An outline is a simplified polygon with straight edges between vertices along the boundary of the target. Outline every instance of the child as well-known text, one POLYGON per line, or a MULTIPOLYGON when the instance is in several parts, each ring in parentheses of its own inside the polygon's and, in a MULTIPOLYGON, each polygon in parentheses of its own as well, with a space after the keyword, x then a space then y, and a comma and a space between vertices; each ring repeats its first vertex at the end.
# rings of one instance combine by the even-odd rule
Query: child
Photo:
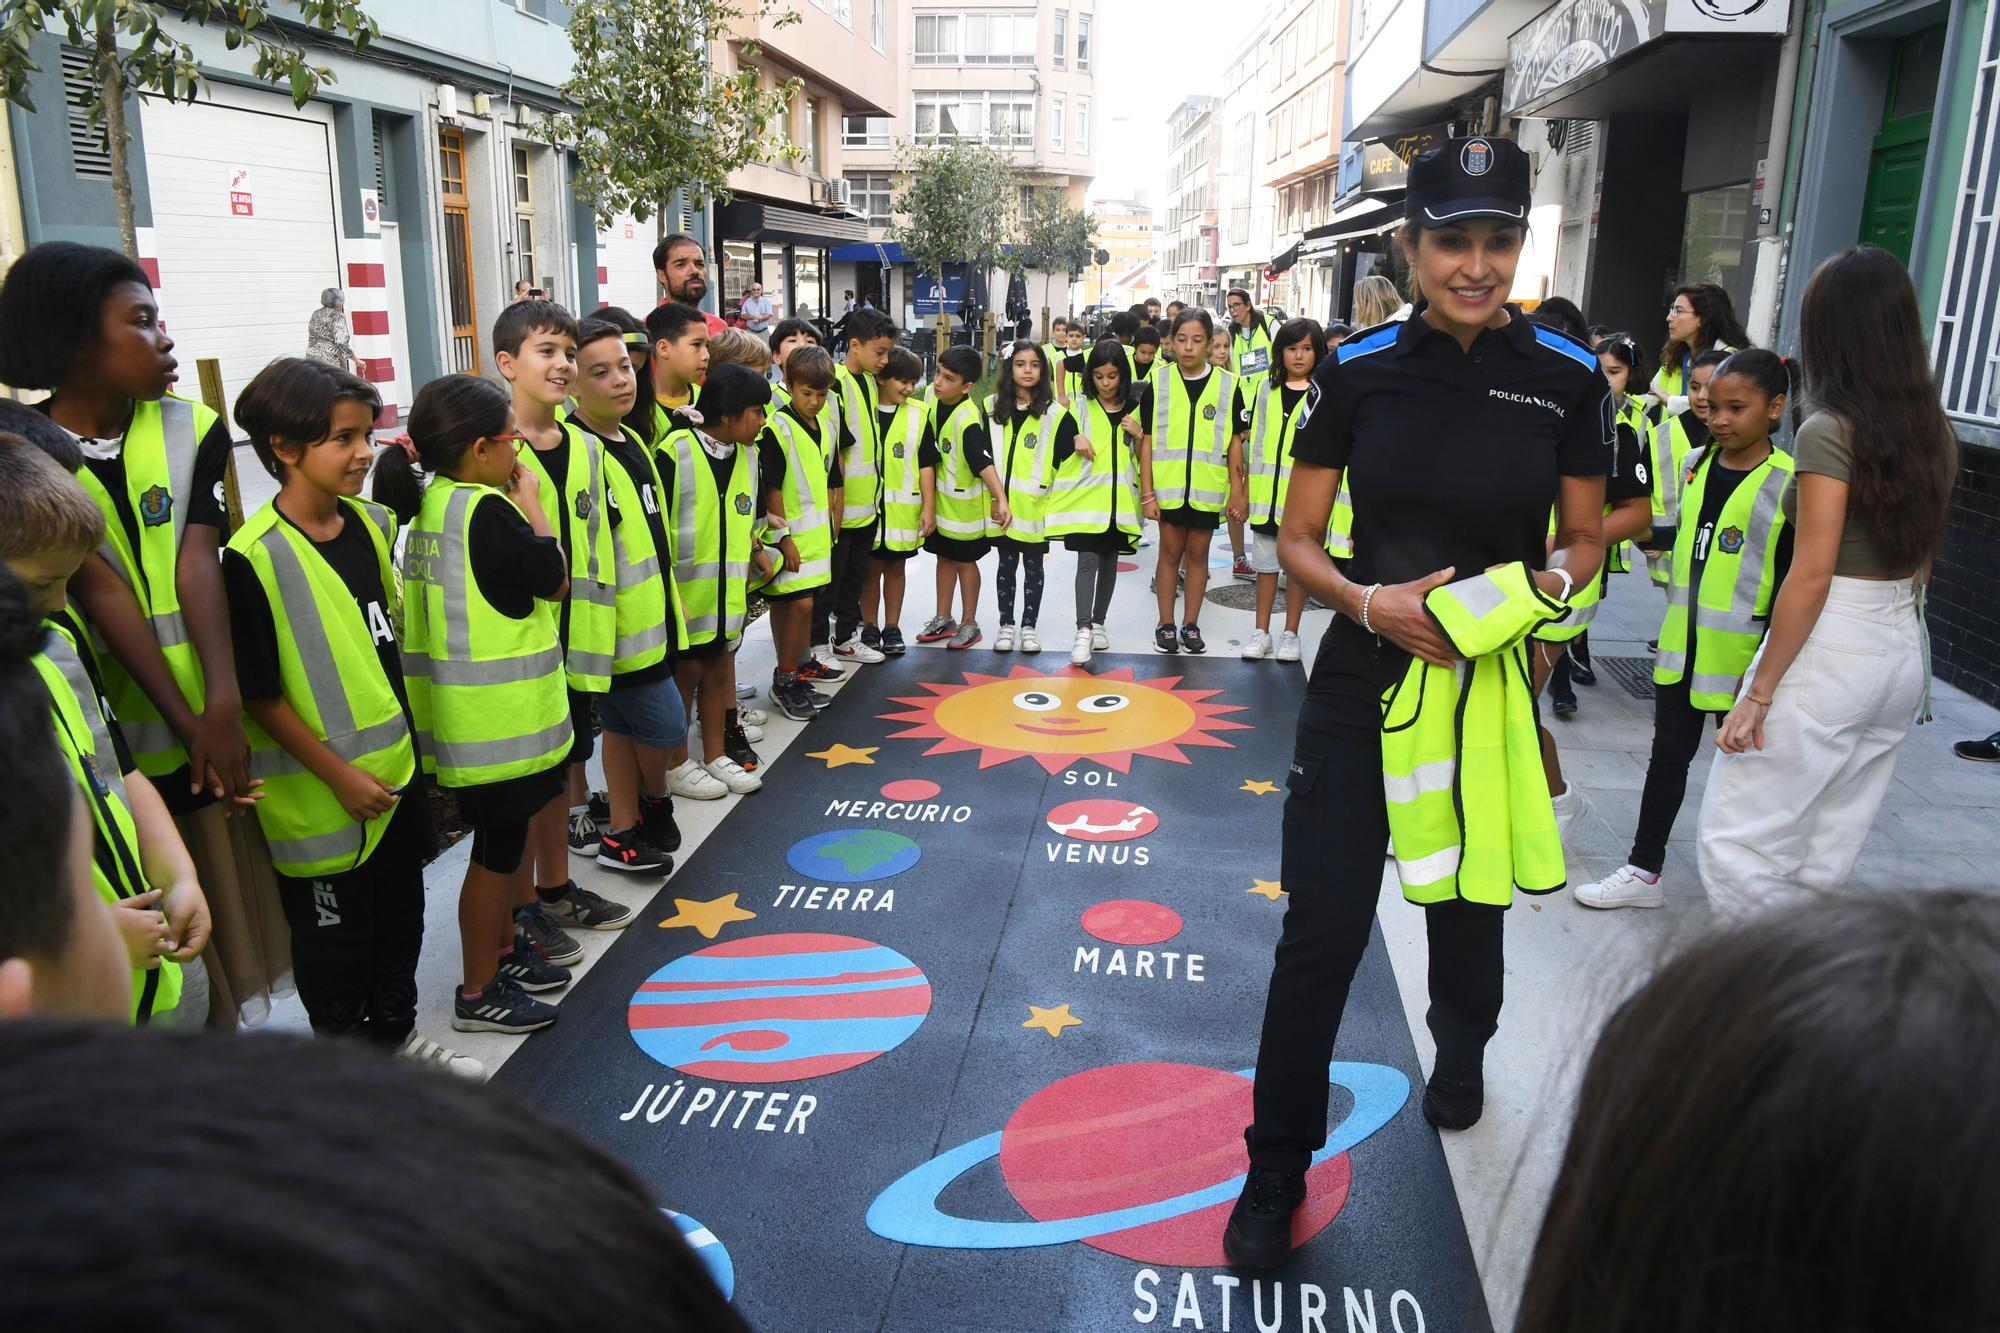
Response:
POLYGON ((1076 632, 1070 659, 1077 666, 1089 664, 1093 651, 1109 648, 1104 623, 1115 587, 1119 556, 1135 550, 1142 530, 1137 452, 1144 436, 1136 410, 1129 364, 1116 344, 1100 343, 1088 358, 1088 376, 1094 392, 1090 401, 1070 407, 1077 430, 1057 445, 1052 458, 1054 476, 1045 505, 1045 536, 1062 538, 1066 548, 1078 554, 1078 569, 1075 581, 1076 632))
MULTIPOLYGON (((1296 318, 1280 327, 1268 350, 1269 371, 1252 381, 1256 396, 1247 453, 1249 519, 1252 535, 1252 563, 1255 574, 1255 629, 1240 651, 1243 658, 1257 661, 1273 652, 1269 626, 1279 582, 1277 536, 1288 494, 1291 466, 1291 443, 1303 412, 1313 370, 1326 354, 1325 340, 1317 321, 1296 318)), ((1276 643, 1275 658, 1280 662, 1298 662, 1301 655, 1297 632, 1304 610, 1305 590, 1287 582, 1285 627, 1276 643)))
POLYGON ((1132 378, 1135 383, 1143 383, 1150 379, 1158 365, 1162 339, 1160 331, 1156 325, 1148 323, 1140 326, 1134 338, 1131 364, 1132 378))
POLYGON ((1211 367, 1229 367, 1233 359, 1230 343, 1225 335, 1219 332, 1211 338, 1206 360, 1211 367))
POLYGON ((1648 469, 1654 479, 1652 535, 1643 549, 1651 581, 1664 589, 1670 584, 1672 546, 1679 525, 1683 479, 1689 455, 1710 442, 1708 388, 1713 372, 1730 353, 1710 350, 1691 357, 1685 385, 1689 406, 1683 413, 1662 415, 1652 434, 1648 469))
MULTIPOLYGON (((743 330, 728 330, 729 337, 718 334, 711 338, 709 346, 709 363, 711 368, 726 362, 745 365, 760 375, 768 376, 774 366, 771 346, 766 339, 743 330)), ((605 312, 599 311, 597 316, 602 317, 605 312)))
POLYGON ((877 416, 878 378, 897 336, 896 324, 878 310, 862 309, 849 316, 844 361, 835 367, 832 406, 839 424, 841 507, 835 517, 830 580, 815 593, 812 611, 813 654, 823 668, 837 668, 837 659, 862 664, 880 663, 884 655, 860 641, 861 599, 881 518, 880 484, 882 443, 877 416))
MULTIPOLYGON (((118 732, 106 725, 86 638, 64 613, 67 581, 104 539, 106 520, 81 485, 51 458, 16 435, 0 435, 0 558, 26 604, 21 608, 47 631, 33 657, 57 743, 68 763, 64 807, 76 800, 77 818, 89 806, 87 849, 94 841, 101 854, 85 857, 95 902, 114 922, 121 954, 130 970, 128 1017, 135 1023, 181 1028, 199 1027, 206 1016, 205 994, 198 982, 183 1009, 184 968, 199 974, 198 958, 212 927, 197 875, 160 795, 135 767, 118 732)), ((16 839, 46 838, 51 830, 38 828, 16 839)), ((9 892, 25 892, 32 886, 9 884, 9 892)), ((62 433, 43 417, 43 429, 62 433)))
POLYGON ((667 434, 687 423, 675 420, 673 414, 686 408, 707 372, 709 330, 703 313, 692 307, 670 302, 656 308, 646 317, 646 331, 652 345, 651 366, 651 385, 653 401, 653 428, 646 442, 657 451, 667 434))
POLYGON ((937 448, 925 403, 912 396, 924 370, 921 358, 909 348, 893 347, 878 378, 878 426, 883 445, 883 517, 872 556, 869 586, 864 592, 862 642, 888 656, 902 656, 907 649, 899 622, 906 588, 907 562, 935 528, 937 448), (883 613, 878 630, 876 617, 878 605, 883 613))
MULTIPOLYGON (((1073 358, 1087 355, 1088 349, 1085 342, 1086 330, 1082 320, 1074 320, 1065 329, 1065 362, 1074 365, 1073 358)), ((1065 404, 1082 400, 1086 394, 1083 385, 1084 370, 1080 367, 1071 370, 1067 368, 1062 380, 1060 396, 1065 404)))
POLYGON ((416 972, 424 929, 424 864, 435 848, 426 792, 418 767, 393 616, 395 519, 386 508, 359 498, 373 457, 372 428, 382 403, 374 386, 324 362, 282 357, 259 372, 239 395, 234 412, 261 464, 279 483, 278 494, 231 537, 222 562, 254 760, 266 776, 265 798, 255 809, 269 844, 288 921, 299 994, 315 1033, 359 1037, 393 1050, 411 1050, 468 1077, 482 1073, 480 1066, 415 1034, 416 972))
POLYGON ((13 386, 54 390, 43 406, 53 420, 79 438, 86 463, 77 478, 107 520, 107 543, 78 570, 72 589, 98 643, 107 701, 139 770, 152 780, 180 831, 214 915, 210 1021, 223 1030, 266 1007, 270 985, 289 967, 285 930, 267 850, 255 820, 227 818, 258 799, 243 723, 218 551, 229 522, 221 499, 231 450, 228 430, 208 407, 170 394, 177 364, 144 270, 119 252, 54 241, 31 249, 10 269, 0 293, 0 379, 13 386))
POLYGON ((523 457, 508 393, 478 377, 452 374, 429 382, 415 395, 406 445, 381 451, 375 467, 374 495, 407 525, 403 572, 404 672, 422 767, 452 792, 472 833, 470 859, 458 902, 463 972, 451 1022, 456 1030, 522 1034, 552 1025, 560 1010, 528 994, 565 986, 570 974, 546 955, 511 910, 532 887, 532 864, 526 857, 530 822, 547 809, 559 812, 571 743, 571 719, 555 605, 567 592, 569 563, 542 507, 540 479, 523 457), (419 467, 433 475, 427 487, 416 476, 419 467))
POLYGON ((768 339, 773 359, 766 376, 772 382, 774 409, 782 406, 785 400, 782 379, 786 363, 792 351, 802 346, 819 346, 821 341, 817 328, 807 321, 793 316, 779 321, 773 328, 768 339))
POLYGON ((579 945, 559 929, 564 925, 596 930, 623 928, 632 918, 631 909, 574 884, 567 856, 595 857, 601 849, 601 830, 589 814, 585 766, 593 750, 592 704, 610 687, 615 640, 615 558, 606 501, 603 450, 598 438, 564 423, 559 416, 575 380, 577 326, 569 312, 552 301, 530 300, 510 305, 495 322, 492 338, 496 367, 509 384, 522 461, 539 483, 539 499, 569 563, 569 582, 556 615, 571 709, 572 742, 565 782, 567 820, 554 808, 542 812, 530 836, 535 870, 532 894, 516 904, 523 922, 544 954, 567 963, 582 955, 579 945))
POLYGON ((839 669, 815 657, 811 650, 816 592, 830 584, 833 545, 843 479, 837 421, 828 399, 836 375, 832 356, 817 346, 796 349, 787 361, 787 404, 769 417, 765 440, 782 457, 782 468, 765 472, 758 481, 765 494, 768 539, 775 538, 779 565, 761 592, 769 605, 777 661, 769 697, 783 713, 797 720, 808 720, 818 712, 810 682, 841 677, 839 669))
POLYGON ((1790 562, 1792 535, 1779 501, 1792 478, 1793 458, 1772 445, 1769 434, 1783 421, 1792 390, 1790 364, 1765 348, 1732 353, 1715 368, 1708 385, 1708 427, 1714 443, 1691 456, 1683 482, 1684 521, 1674 537, 1668 609, 1654 668, 1656 730, 1629 863, 1598 882, 1575 887, 1577 901, 1595 908, 1663 906, 1663 871, 1668 838, 1686 792, 1687 774, 1707 723, 1720 721, 1736 702, 1737 688, 1759 649, 1772 607, 1790 562))
MULTIPOLYGON (((1064 317, 1058 316, 1050 324, 1050 340, 1042 345, 1052 367, 1059 365, 1066 359, 1069 351, 1067 335, 1069 321, 1064 317)), ((1059 398, 1063 394, 1065 386, 1061 377, 1057 377, 1054 382, 1059 398)))
MULTIPOLYGON (((630 874, 670 874, 680 842, 666 776, 668 753, 686 741, 686 712, 674 683, 673 653, 685 636, 685 625, 670 566, 663 569, 661 556, 671 549, 662 509, 660 479, 650 452, 621 422, 638 397, 638 383, 618 323, 593 317, 579 324, 574 401, 564 425, 576 448, 586 432, 603 452, 606 502, 615 558, 614 647, 609 691, 597 697, 597 710, 603 729, 603 764, 609 800, 610 830, 601 834, 597 863, 630 874)), ((738 738, 755 766, 747 739, 738 738)))
MULTIPOLYGON (((1230 328, 1220 328, 1212 336, 1208 352, 1208 361, 1211 367, 1226 367, 1238 376, 1239 390, 1254 399, 1255 389, 1244 387, 1248 383, 1237 369, 1239 358, 1230 328)), ((1232 556, 1231 575, 1236 581, 1253 582, 1257 574, 1250 561, 1243 520, 1231 513, 1226 519, 1232 556)))
POLYGON ((962 650, 977 644, 982 637, 976 620, 980 581, 977 562, 991 546, 986 534, 993 523, 1004 529, 1013 519, 993 458, 986 416, 969 392, 984 370, 981 355, 971 347, 954 346, 939 354, 930 423, 938 444, 936 528, 925 540, 925 549, 937 557, 936 614, 917 635, 920 643, 946 642, 949 649, 962 650), (951 615, 953 589, 958 591, 964 623, 955 622, 951 615))
POLYGON ((1015 646, 1015 600, 1017 566, 1025 566, 1025 591, 1018 643, 1023 654, 1040 652, 1037 624, 1044 583, 1043 503, 1052 474, 1052 453, 1060 437, 1075 440, 1075 418, 1053 397, 1048 366, 1039 348, 1029 342, 1015 343, 1003 365, 995 395, 987 401, 987 411, 994 425, 996 461, 1008 501, 1010 524, 989 526, 986 535, 995 541, 999 554, 996 582, 999 624, 994 650, 1011 651, 1015 646))
POLYGON ((724 731, 736 694, 733 646, 742 638, 749 586, 772 573, 771 560, 756 538, 758 473, 784 478, 782 454, 773 449, 753 453, 765 426, 770 387, 748 367, 728 363, 716 367, 703 386, 699 403, 700 422, 673 431, 657 455, 672 540, 675 584, 685 610, 686 641, 676 660, 675 678, 683 702, 699 705, 705 766, 684 749, 676 751, 669 779, 675 794, 717 800, 731 791, 724 775, 741 767, 728 760, 724 731))
POLYGON ((1246 508, 1241 440, 1250 423, 1248 402, 1234 374, 1209 362, 1215 331, 1207 310, 1189 306, 1175 317, 1170 334, 1175 367, 1157 374, 1138 404, 1145 438, 1140 455, 1144 515, 1160 522, 1155 581, 1159 620, 1153 641, 1156 653, 1206 653, 1197 618, 1208 583, 1208 548, 1225 509, 1239 519, 1246 508), (1185 618, 1176 634, 1174 615, 1176 588, 1185 561, 1185 618))

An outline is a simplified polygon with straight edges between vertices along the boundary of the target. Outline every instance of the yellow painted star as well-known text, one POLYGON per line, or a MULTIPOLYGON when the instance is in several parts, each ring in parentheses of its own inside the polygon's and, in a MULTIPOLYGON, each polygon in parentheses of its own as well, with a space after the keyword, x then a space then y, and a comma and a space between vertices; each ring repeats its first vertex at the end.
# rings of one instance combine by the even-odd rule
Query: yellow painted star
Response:
POLYGON ((1285 894, 1279 881, 1267 881, 1253 877, 1253 885, 1246 892, 1250 894, 1263 896, 1273 902, 1285 894))
POLYGON ((1053 1038, 1058 1038, 1067 1027, 1082 1026, 1082 1020, 1071 1015, 1069 1003, 1058 1006, 1046 1008, 1029 1004, 1032 1018, 1023 1024, 1023 1028, 1043 1030, 1053 1038))
POLYGON ((880 747, 854 748, 838 742, 826 750, 808 753, 806 757, 824 760, 830 770, 851 764, 874 765, 873 756, 880 747))
POLYGON ((1278 790, 1276 784, 1263 780, 1247 780, 1241 786, 1239 790, 1256 795, 1275 794, 1278 790))
POLYGON ((659 923, 661 928, 689 927, 698 931, 705 939, 715 939, 724 925, 755 918, 757 914, 737 906, 738 894, 730 893, 714 900, 700 901, 675 898, 674 903, 677 910, 674 916, 659 923))

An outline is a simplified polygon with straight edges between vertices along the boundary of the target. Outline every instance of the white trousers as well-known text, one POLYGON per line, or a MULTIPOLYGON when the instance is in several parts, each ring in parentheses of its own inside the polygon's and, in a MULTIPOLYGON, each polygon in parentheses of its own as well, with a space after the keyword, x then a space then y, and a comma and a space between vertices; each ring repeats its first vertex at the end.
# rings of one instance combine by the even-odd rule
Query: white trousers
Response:
POLYGON ((1852 870, 1892 778, 1898 747, 1914 722, 1924 691, 1922 652, 1912 581, 1866 580, 1835 576, 1819 620, 1775 693, 1764 729, 1764 747, 1733 754, 1717 752, 1705 791, 1698 836, 1699 871, 1717 917, 1738 917, 1788 900, 1841 888, 1852 870))

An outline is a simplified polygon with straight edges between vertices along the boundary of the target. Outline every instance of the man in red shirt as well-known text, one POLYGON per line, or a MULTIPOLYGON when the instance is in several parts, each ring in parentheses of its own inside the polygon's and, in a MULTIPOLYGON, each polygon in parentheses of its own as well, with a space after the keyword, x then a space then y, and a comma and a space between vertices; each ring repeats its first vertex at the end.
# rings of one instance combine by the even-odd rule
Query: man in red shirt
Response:
MULTIPOLYGON (((667 295, 664 304, 675 303, 699 309, 708 291, 706 254, 700 242, 686 232, 667 234, 656 246, 653 253, 656 275, 667 295)), ((724 320, 705 310, 701 311, 711 336, 726 327, 724 320)))

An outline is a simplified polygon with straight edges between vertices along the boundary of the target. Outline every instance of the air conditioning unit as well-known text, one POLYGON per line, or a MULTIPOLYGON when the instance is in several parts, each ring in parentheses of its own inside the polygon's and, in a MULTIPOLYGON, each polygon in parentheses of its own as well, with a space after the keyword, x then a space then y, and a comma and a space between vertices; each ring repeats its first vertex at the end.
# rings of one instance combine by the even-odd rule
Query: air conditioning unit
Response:
POLYGON ((828 207, 847 207, 851 202, 851 183, 844 179, 817 179, 812 182, 812 197, 814 203, 828 207))

